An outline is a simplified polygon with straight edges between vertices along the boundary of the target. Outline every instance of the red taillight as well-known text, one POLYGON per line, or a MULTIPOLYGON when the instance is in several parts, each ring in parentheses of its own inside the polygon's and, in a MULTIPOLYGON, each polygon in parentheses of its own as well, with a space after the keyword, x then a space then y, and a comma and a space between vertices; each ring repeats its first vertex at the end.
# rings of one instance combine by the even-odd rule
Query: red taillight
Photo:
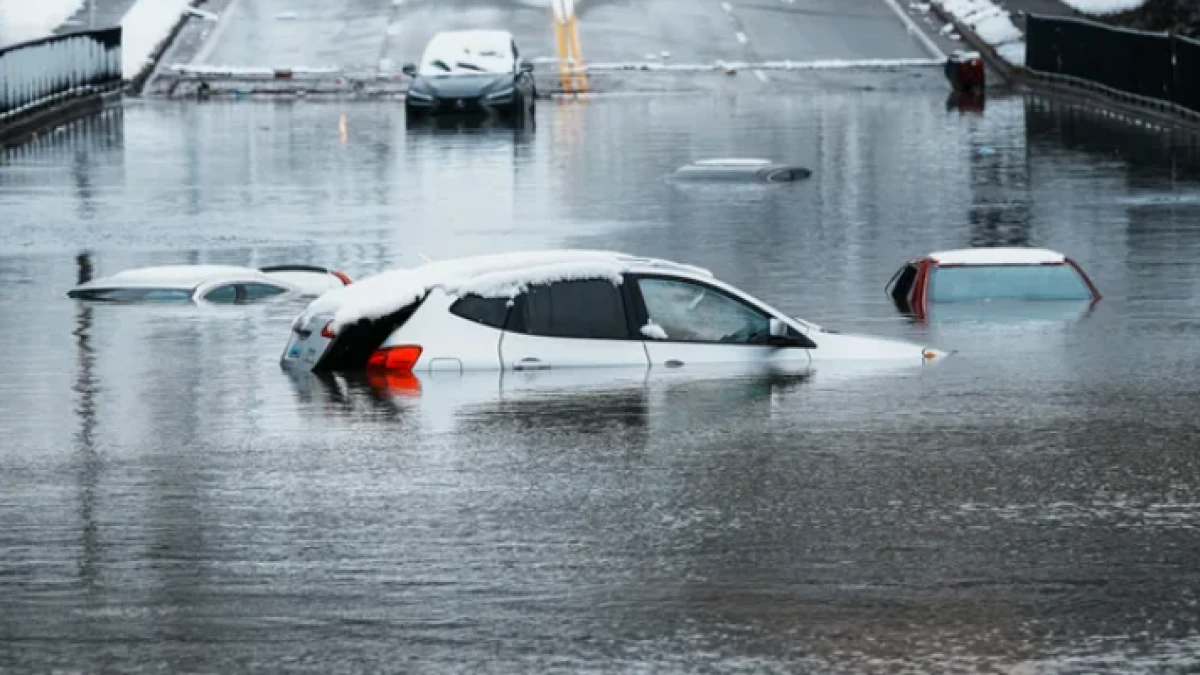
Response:
POLYGON ((329 321, 324 326, 321 331, 321 336, 329 339, 333 339, 337 336, 336 331, 332 329, 333 321, 329 321))
POLYGON ((422 347, 413 345, 400 345, 402 346, 389 347, 377 350, 371 354, 368 363, 368 369, 384 370, 403 373, 410 372, 422 353, 422 347))
POLYGON ((351 285, 352 281, 350 277, 342 272, 335 270, 331 270, 330 273, 334 276, 338 278, 345 285, 351 285))

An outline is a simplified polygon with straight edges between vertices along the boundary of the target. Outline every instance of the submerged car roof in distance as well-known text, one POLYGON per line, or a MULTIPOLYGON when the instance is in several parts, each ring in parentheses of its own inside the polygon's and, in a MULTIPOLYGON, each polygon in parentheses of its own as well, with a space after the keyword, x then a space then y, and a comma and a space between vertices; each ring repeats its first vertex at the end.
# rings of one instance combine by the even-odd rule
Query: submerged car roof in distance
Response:
POLYGON ((790 182, 808 178, 811 174, 811 170, 801 167, 788 165, 761 158, 713 158, 694 161, 677 169, 673 174, 675 178, 687 180, 696 179, 705 180, 765 182, 769 183, 790 182))
POLYGON ((980 248, 949 250, 931 253, 928 257, 939 265, 1031 265, 1052 264, 1065 262, 1066 258, 1064 254, 1048 249, 1008 247, 1004 248, 980 248))
POLYGON ((115 287, 148 287, 189 289, 210 281, 231 278, 246 280, 258 279, 269 280, 268 276, 259 270, 245 267, 218 265, 166 265, 125 270, 106 277, 96 278, 77 287, 80 288, 115 287))

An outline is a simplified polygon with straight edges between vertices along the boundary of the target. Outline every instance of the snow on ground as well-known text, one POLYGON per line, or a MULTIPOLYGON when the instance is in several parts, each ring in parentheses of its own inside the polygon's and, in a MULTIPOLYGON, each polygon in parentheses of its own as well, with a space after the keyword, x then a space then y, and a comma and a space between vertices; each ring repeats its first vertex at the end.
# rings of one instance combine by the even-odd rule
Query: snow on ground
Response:
POLYGON ((0 48, 12 44, 46 37, 62 24, 82 6, 84 0, 0 0, 0 48))
POLYGON ((1136 9, 1146 4, 1147 0, 1061 0, 1067 5, 1085 14, 1098 15, 1112 14, 1136 9))
MULTIPOLYGON (((123 30, 122 55, 123 78, 132 79, 143 69, 156 49, 166 40, 175 25, 189 5, 189 0, 140 0, 126 13, 121 22, 123 30)), ((29 0, 6 0, 25 2, 29 0)))

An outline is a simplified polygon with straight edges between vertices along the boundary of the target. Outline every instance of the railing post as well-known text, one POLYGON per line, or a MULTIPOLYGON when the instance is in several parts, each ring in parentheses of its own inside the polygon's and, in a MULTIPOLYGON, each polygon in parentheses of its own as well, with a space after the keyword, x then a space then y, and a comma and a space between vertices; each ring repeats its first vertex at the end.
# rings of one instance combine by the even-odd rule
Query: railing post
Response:
POLYGON ((115 58, 119 63, 121 44, 121 28, 53 36, 0 49, 0 122, 11 116, 25 113, 65 97, 88 92, 94 87, 119 86, 121 82, 121 72, 110 67, 115 58))

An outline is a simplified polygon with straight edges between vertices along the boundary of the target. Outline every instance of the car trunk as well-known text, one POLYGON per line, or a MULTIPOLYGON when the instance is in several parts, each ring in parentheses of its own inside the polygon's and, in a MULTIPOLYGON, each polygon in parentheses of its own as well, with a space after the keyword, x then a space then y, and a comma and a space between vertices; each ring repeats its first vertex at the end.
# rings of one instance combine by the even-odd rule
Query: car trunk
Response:
POLYGON ((341 328, 336 336, 330 340, 319 357, 312 366, 314 370, 329 371, 351 371, 364 370, 372 353, 381 346, 386 339, 412 316, 423 301, 418 300, 397 311, 379 318, 363 319, 341 328))

